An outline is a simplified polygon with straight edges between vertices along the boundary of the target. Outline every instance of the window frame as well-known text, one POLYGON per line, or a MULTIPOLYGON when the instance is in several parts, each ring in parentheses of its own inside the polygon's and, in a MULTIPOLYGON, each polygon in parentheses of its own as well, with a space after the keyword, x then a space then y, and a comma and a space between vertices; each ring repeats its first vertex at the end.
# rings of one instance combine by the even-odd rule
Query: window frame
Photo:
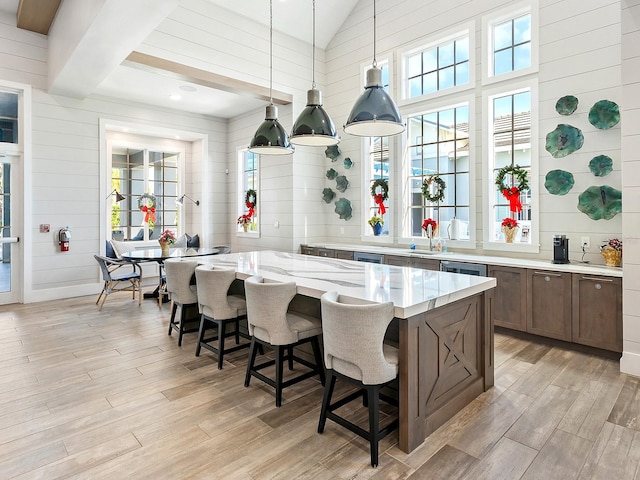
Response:
POLYGON ((482 21, 482 85, 487 85, 499 82, 511 80, 535 73, 539 72, 539 17, 538 0, 531 0, 531 1, 519 3, 491 14, 483 16, 482 21), (494 75, 493 44, 493 30, 494 26, 527 14, 531 15, 531 63, 529 67, 502 74, 494 75))
POLYGON ((248 154, 255 156, 256 167, 254 168, 255 174, 254 181, 257 185, 253 186, 257 194, 257 204, 255 207, 256 215, 255 230, 243 231, 240 225, 236 223, 235 233, 237 237, 254 238, 260 238, 261 234, 260 221, 260 201, 261 197, 260 190, 260 171, 261 155, 251 153, 246 146, 238 147, 236 152, 237 156, 236 170, 237 174, 236 182, 237 186, 237 197, 236 205, 237 217, 238 217, 248 212, 245 203, 245 198, 246 192, 244 180, 245 164, 246 160, 245 155, 248 154))
MULTIPOLYGON (((477 176, 476 165, 477 161, 476 148, 476 127, 474 123, 476 116, 475 95, 470 92, 464 95, 448 96, 437 101, 422 102, 408 108, 404 108, 402 112, 403 118, 407 119, 413 116, 426 114, 467 105, 469 110, 469 210, 468 239, 460 240, 450 240, 446 232, 440 232, 440 236, 446 243, 447 247, 459 249, 476 249, 476 227, 477 207, 476 188, 477 176)), ((398 235, 398 243, 404 244, 429 245, 429 239, 423 236, 417 237, 405 235, 410 230, 407 226, 411 193, 409 179, 411 177, 409 157, 406 153, 408 146, 408 135, 404 133, 402 141, 402 164, 400 168, 401 174, 401 190, 402 194, 400 208, 401 212, 400 231, 398 235)))
POLYGON ((397 73, 397 83, 400 87, 401 93, 400 98, 397 103, 399 107, 405 106, 444 96, 459 94, 470 89, 475 89, 476 79, 476 42, 475 44, 476 31, 475 22, 469 21, 435 35, 430 35, 419 41, 413 43, 407 47, 398 50, 397 54, 400 59, 400 67, 397 73), (453 87, 413 97, 409 97, 410 86, 408 76, 408 61, 409 57, 417 53, 431 48, 438 47, 444 44, 464 37, 466 34, 469 42, 469 79, 467 83, 459 85, 454 85, 453 87))
POLYGON ((537 109, 538 101, 538 82, 536 78, 522 81, 509 83, 483 92, 483 107, 485 111, 482 128, 486 147, 483 148, 482 161, 484 176, 484 198, 482 215, 483 227, 483 249, 526 253, 539 253, 540 224, 539 219, 540 210, 539 197, 539 153, 538 146, 539 130, 537 109), (531 168, 528 180, 531 196, 531 229, 529 233, 530 243, 510 243, 494 241, 492 235, 493 212, 496 189, 493 178, 494 163, 493 158, 493 99, 530 90, 531 100, 531 140, 530 144, 531 168))

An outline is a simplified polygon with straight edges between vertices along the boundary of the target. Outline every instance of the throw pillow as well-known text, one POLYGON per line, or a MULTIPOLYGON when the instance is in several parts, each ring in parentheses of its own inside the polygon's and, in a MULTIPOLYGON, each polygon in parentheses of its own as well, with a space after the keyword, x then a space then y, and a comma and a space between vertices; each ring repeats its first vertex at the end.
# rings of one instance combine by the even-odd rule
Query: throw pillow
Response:
POLYGON ((109 258, 118 258, 110 241, 106 241, 106 245, 105 256, 109 258))
POLYGON ((186 233, 187 241, 187 247, 190 248, 199 248, 200 246, 200 242, 198 233, 193 236, 190 236, 186 233))
POLYGON ((188 244, 188 237, 185 235, 181 235, 172 246, 175 248, 187 248, 188 244))

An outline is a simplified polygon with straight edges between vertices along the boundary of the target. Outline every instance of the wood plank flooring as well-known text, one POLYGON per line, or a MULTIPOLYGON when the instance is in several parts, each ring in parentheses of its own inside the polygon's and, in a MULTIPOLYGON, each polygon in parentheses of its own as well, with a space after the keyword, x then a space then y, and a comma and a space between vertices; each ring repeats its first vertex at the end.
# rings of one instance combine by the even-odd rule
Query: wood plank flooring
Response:
MULTIPOLYGON (((381 442, 380 467, 371 469, 367 443, 329 420, 323 435, 316 433, 322 390, 318 380, 310 379, 285 390, 282 408, 275 409, 273 390, 253 378, 250 388, 243 388, 247 350, 226 356, 224 369, 218 372, 214 355, 205 351, 199 358, 194 355, 196 334, 186 334, 182 347, 177 347, 177 335, 168 336, 169 307, 147 299, 140 308, 125 293, 111 295, 99 313, 93 296, 42 303, 0 307, 0 479, 116 479, 135 478, 174 479, 470 479, 512 480, 523 479, 640 479, 640 379, 618 373, 618 361, 572 350, 556 343, 544 343, 496 333, 496 384, 429 437, 421 446, 409 455, 399 450, 394 433, 381 442)), ((347 414, 366 421, 366 414, 358 404, 347 414)))

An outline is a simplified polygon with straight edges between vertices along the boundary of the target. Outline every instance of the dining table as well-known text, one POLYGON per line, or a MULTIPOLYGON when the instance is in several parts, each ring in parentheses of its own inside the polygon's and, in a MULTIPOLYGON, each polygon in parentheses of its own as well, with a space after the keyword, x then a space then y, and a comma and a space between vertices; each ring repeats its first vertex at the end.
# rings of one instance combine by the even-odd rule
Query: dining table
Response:
POLYGON ((159 307, 161 307, 165 297, 167 297, 166 284, 163 272, 163 265, 166 260, 172 258, 201 257, 215 255, 219 254, 219 249, 215 248, 204 247, 194 248, 189 247, 187 248, 170 248, 168 255, 164 254, 161 248, 136 249, 122 254, 123 259, 133 262, 145 262, 154 261, 158 263, 159 267, 159 272, 158 285, 153 292, 144 293, 144 298, 157 298, 159 307))

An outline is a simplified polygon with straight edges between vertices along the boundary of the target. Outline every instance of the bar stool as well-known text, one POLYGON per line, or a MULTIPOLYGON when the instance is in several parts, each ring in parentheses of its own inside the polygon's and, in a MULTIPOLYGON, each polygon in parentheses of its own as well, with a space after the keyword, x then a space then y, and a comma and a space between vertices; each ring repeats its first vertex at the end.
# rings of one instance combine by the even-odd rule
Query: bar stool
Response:
POLYGON ((240 337, 250 339, 249 335, 240 331, 239 324, 240 320, 246 318, 246 302, 242 296, 228 293, 231 285, 235 279, 235 270, 217 267, 210 265, 202 265, 195 269, 196 280, 201 317, 198 340, 195 355, 199 357, 202 347, 218 355, 218 369, 223 369, 224 354, 233 352, 250 346, 249 342, 240 344, 240 337), (216 336, 205 338, 207 326, 212 323, 217 326, 216 336), (235 345, 231 347, 225 347, 225 339, 231 336, 235 336, 235 345), (230 323, 234 324, 233 330, 228 332, 226 326, 230 323), (211 343, 217 341, 217 347, 211 343))
POLYGON ((252 375, 276 389, 276 407, 280 407, 282 402, 282 389, 318 374, 322 385, 326 384, 318 337, 322 334, 321 320, 304 314, 288 311, 289 304, 296 294, 296 283, 265 282, 262 277, 254 276, 245 280, 249 332, 252 337, 244 386, 248 388, 252 375), (288 360, 289 370, 293 370, 293 360, 311 369, 311 370, 283 382, 283 363, 288 360), (315 364, 294 355, 294 347, 310 342, 315 359, 315 364), (274 349, 275 359, 255 366, 257 350, 261 346, 268 346, 274 349), (260 370, 275 365, 275 381, 261 373, 260 370))
POLYGON ((335 291, 322 294, 321 300, 324 352, 324 358, 327 370, 327 376, 317 433, 323 433, 327 417, 370 442, 371 467, 378 467, 378 441, 398 427, 399 422, 397 417, 383 429, 379 429, 379 398, 397 407, 398 401, 380 393, 381 388, 393 382, 398 377, 398 352, 396 348, 383 343, 386 330, 393 318, 393 303, 373 304, 357 304, 351 300, 340 296, 335 291), (338 415, 333 411, 362 396, 369 413, 369 427, 368 431, 338 415), (337 377, 358 386, 359 390, 331 404, 333 392, 337 377))
POLYGON ((198 331, 197 327, 188 329, 185 327, 186 321, 186 315, 188 307, 197 307, 198 299, 196 287, 192 281, 195 270, 197 266, 197 261, 180 258, 167 259, 164 263, 164 267, 166 279, 166 289, 170 296, 172 303, 171 315, 168 332, 169 337, 172 333, 172 329, 179 332, 178 346, 181 346, 184 333, 189 333, 198 331), (176 320, 177 307, 180 306, 180 320, 176 320))

